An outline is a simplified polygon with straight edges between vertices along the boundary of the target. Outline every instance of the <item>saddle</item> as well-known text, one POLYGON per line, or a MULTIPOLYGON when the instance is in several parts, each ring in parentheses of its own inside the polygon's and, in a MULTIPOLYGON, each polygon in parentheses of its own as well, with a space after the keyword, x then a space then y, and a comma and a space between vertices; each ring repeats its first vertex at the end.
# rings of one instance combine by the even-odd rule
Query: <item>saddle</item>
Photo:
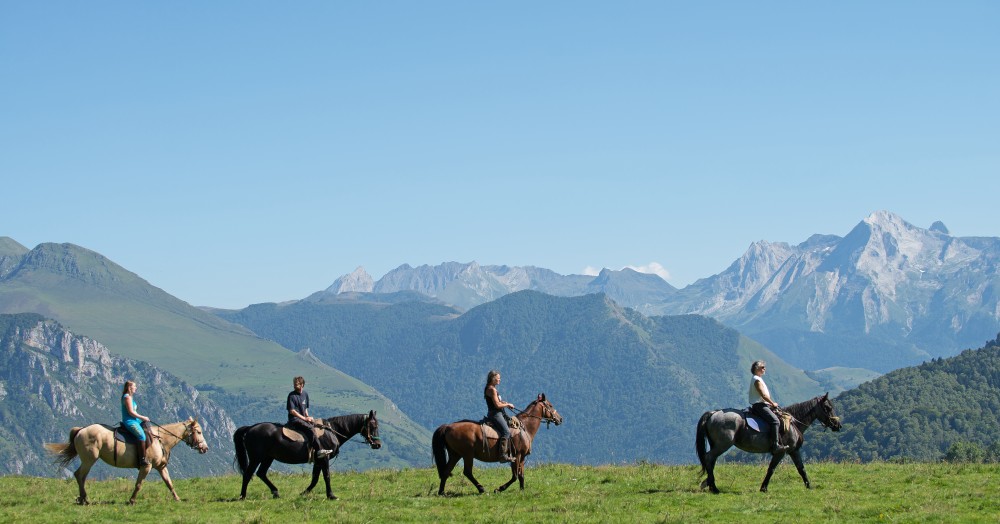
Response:
MULTIPOLYGON (((297 429, 282 425, 281 424, 282 433, 285 438, 295 442, 305 442, 305 436, 297 429)), ((318 439, 324 435, 326 430, 323 428, 326 424, 323 419, 315 419, 316 421, 312 430, 317 439, 318 439)))
MULTIPOLYGON (((767 433, 770 427, 767 421, 752 414, 748 407, 740 411, 748 428, 760 433, 767 433)), ((779 431, 783 434, 789 431, 792 415, 781 410, 778 414, 779 422, 779 431)))
MULTIPOLYGON (((104 428, 112 432, 115 440, 127 444, 138 445, 140 442, 137 436, 135 435, 123 425, 119 423, 117 426, 112 426, 105 424, 99 424, 104 428)), ((143 424, 143 428, 148 438, 155 438, 150 433, 148 425, 143 424)))
MULTIPOLYGON (((495 421, 489 417, 485 417, 478 421, 478 423, 482 428, 484 439, 499 439, 499 433, 498 429, 494 427, 495 421)), ((512 437, 519 433, 521 429, 521 424, 518 418, 516 416, 507 418, 508 422, 508 426, 512 437)))

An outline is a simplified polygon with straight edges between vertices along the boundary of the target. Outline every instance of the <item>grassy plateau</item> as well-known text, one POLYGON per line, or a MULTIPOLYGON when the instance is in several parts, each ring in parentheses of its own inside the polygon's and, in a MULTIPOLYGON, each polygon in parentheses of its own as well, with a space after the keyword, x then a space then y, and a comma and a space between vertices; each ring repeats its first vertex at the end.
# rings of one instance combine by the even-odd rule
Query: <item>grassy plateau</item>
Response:
MULTIPOLYGON (((236 475, 173 480, 182 501, 175 503, 155 472, 148 477, 135 507, 127 505, 135 477, 87 483, 91 506, 75 505, 77 490, 74 480, 11 476, 0 478, 0 521, 5 522, 237 522, 257 523, 318 522, 844 522, 871 521, 898 522, 997 522, 1000 518, 1000 465, 929 463, 903 464, 888 463, 854 464, 817 463, 805 465, 814 489, 807 490, 791 464, 781 464, 771 482, 768 494, 757 491, 766 469, 764 464, 721 464, 716 471, 721 495, 701 491, 698 466, 667 466, 643 463, 626 466, 575 466, 560 464, 529 466, 525 473, 526 489, 519 490, 516 483, 506 492, 479 495, 458 468, 448 482, 445 496, 437 496, 437 472, 431 468, 338 473, 332 475, 333 490, 340 500, 326 500, 322 479, 310 495, 299 495, 309 482, 308 475, 275 473, 271 477, 282 494, 276 500, 256 477, 249 486, 247 501, 239 501, 240 479, 236 475)), ((509 479, 509 468, 479 467, 474 474, 490 491, 509 479)))

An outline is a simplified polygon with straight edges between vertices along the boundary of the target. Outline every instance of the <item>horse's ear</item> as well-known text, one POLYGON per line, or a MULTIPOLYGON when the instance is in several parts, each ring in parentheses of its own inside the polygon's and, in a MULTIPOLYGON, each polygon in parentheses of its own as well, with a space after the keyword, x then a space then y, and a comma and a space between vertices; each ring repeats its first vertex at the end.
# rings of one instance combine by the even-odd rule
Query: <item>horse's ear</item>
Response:
POLYGON ((377 413, 373 410, 370 410, 369 417, 371 418, 375 418, 376 414, 377 413))
POLYGON ((826 392, 823 397, 823 400, 827 400, 829 395, 829 392, 826 392))
POLYGON ((540 393, 537 398, 538 401, 545 401, 546 399, 545 395, 544 393, 540 393))

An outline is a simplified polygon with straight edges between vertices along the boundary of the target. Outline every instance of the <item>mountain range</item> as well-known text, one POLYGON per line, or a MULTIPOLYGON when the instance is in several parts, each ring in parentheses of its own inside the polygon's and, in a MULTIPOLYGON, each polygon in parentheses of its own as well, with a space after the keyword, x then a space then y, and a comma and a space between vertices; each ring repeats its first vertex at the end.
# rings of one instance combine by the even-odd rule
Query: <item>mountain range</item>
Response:
POLYGON ((893 213, 881 211, 871 214, 844 236, 816 234, 798 245, 763 241, 756 242, 724 271, 677 290, 659 277, 626 269, 618 271, 603 269, 598 276, 564 275, 536 267, 481 266, 475 262, 413 267, 403 264, 376 281, 361 268, 339 278, 320 294, 417 292, 465 310, 520 290, 533 290, 557 296, 578 296, 601 292, 618 303, 648 315, 697 314, 711 316, 764 344, 778 355, 801 369, 818 370, 833 367, 866 368, 881 373, 936 357, 953 355, 1000 331, 1000 237, 953 237, 940 221, 925 229, 912 225, 893 213))
MULTIPOLYGON (((284 402, 294 376, 305 376, 314 407, 312 414, 324 417, 376 410, 383 425, 383 448, 376 453, 345 453, 338 459, 340 467, 385 467, 410 465, 425 458, 430 432, 409 419, 384 395, 351 376, 320 362, 308 351, 294 352, 168 294, 99 254, 72 244, 41 244, 30 251, 9 238, 0 238, 0 313, 35 313, 59 323, 72 333, 96 341, 117 356, 145 363, 194 387, 200 396, 212 400, 236 425, 285 420, 284 402)), ((62 441, 69 427, 97 422, 112 423, 120 416, 113 402, 100 418, 89 418, 86 413, 54 413, 64 428, 40 435, 49 441, 62 441)), ((230 464, 233 451, 231 442, 211 449, 210 454, 220 454, 230 464)), ((0 368, 0 384, 9 383, 11 368, 0 368)), ((140 381, 140 391, 147 386, 140 381)))

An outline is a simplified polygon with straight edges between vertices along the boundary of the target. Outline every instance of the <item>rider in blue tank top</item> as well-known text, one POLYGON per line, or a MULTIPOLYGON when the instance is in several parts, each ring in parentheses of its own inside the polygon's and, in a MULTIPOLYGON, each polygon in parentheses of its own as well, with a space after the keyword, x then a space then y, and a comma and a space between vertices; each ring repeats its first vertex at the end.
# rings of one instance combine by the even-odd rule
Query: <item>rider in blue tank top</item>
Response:
POLYGON ((137 388, 134 381, 127 380, 124 385, 121 400, 122 424, 140 440, 140 444, 137 447, 137 453, 139 458, 138 467, 142 468, 149 465, 145 455, 150 441, 142 427, 142 423, 148 423, 150 419, 140 414, 136 411, 137 407, 133 396, 137 388))

